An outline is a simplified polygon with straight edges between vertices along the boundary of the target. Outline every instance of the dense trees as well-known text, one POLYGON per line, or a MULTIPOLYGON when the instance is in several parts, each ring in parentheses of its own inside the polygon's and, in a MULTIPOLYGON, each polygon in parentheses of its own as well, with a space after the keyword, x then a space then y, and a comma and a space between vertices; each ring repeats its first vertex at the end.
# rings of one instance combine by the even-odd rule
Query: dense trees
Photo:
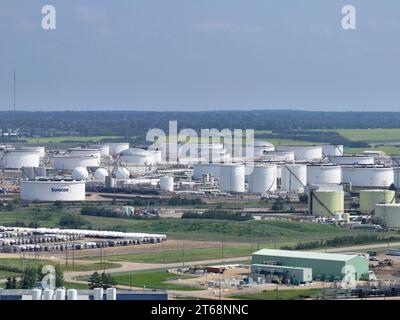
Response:
POLYGON ((94 272, 89 278, 88 283, 88 285, 90 289, 98 288, 102 288, 106 289, 114 286, 117 284, 116 282, 111 275, 111 274, 104 273, 104 272, 100 274, 98 272, 94 272))

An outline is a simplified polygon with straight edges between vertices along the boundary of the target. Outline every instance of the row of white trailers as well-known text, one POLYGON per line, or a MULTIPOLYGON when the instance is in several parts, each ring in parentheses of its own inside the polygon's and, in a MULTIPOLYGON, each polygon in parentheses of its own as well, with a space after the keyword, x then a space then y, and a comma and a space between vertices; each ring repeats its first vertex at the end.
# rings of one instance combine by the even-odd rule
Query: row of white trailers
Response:
POLYGON ((248 192, 253 193, 262 193, 273 192, 277 190, 278 186, 277 181, 281 181, 280 191, 299 193, 303 192, 306 185, 319 185, 349 183, 352 187, 368 188, 372 187, 387 188, 393 184, 397 187, 400 187, 400 167, 366 166, 313 165, 301 164, 267 164, 257 165, 231 164, 195 164, 193 168, 193 180, 201 180, 203 176, 209 174, 214 176, 219 182, 221 191, 230 192, 246 192, 245 183, 248 182, 248 192))

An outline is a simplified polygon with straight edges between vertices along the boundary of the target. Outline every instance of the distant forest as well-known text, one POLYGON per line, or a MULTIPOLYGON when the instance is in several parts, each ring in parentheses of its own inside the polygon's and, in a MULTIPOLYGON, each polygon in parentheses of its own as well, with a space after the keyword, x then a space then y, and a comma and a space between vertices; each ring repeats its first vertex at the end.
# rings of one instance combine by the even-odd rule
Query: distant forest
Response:
MULTIPOLYGON (((400 128, 400 112, 322 112, 283 110, 255 110, 253 111, 218 111, 196 112, 164 112, 130 111, 87 111, 77 112, 73 111, 57 112, 0 112, 0 129, 4 132, 10 129, 19 129, 22 136, 26 137, 74 135, 89 136, 120 136, 131 139, 135 137, 139 139, 144 139, 145 134, 149 129, 158 128, 168 131, 168 121, 175 119, 178 123, 178 130, 185 128, 191 128, 197 130, 204 128, 215 128, 270 130, 282 137, 292 138, 300 134, 307 135, 313 135, 306 130, 322 129, 355 128, 363 129, 368 128, 400 128)), ((264 138, 269 138, 267 133, 264 138)))

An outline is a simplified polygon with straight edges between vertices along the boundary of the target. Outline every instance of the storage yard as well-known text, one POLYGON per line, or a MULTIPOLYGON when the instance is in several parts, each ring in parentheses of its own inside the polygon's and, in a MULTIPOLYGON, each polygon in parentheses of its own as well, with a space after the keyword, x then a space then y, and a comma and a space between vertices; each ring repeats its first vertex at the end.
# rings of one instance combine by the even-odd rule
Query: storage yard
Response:
MULTIPOLYGON (((321 288, 326 289, 343 282, 347 266, 356 269, 350 278, 360 286, 376 279, 397 282, 400 275, 397 258, 387 258, 385 243, 396 245, 400 226, 400 211, 397 194, 399 168, 396 156, 379 153, 345 154, 342 145, 274 145, 266 141, 256 141, 253 156, 231 156, 222 143, 190 146, 160 143, 148 148, 132 146, 124 142, 104 143, 70 146, 66 149, 48 150, 43 146, 15 147, 8 144, 0 147, 0 195, 3 206, 0 212, 0 267, 2 259, 55 259, 59 264, 68 266, 72 260, 79 266, 100 263, 120 280, 119 288, 127 288, 126 273, 168 269, 165 281, 154 284, 154 288, 167 288, 171 298, 192 297, 218 299, 260 294, 266 296, 278 286, 281 291, 304 289, 314 297, 321 297, 321 288), (351 254, 350 245, 381 246, 375 259, 367 255, 368 248, 351 254), (327 251, 339 248, 338 241, 344 241, 342 254, 318 253, 321 248, 327 251), (301 252, 310 247, 314 252, 301 252)), ((82 285, 90 271, 72 270, 65 274, 71 283, 82 285)))

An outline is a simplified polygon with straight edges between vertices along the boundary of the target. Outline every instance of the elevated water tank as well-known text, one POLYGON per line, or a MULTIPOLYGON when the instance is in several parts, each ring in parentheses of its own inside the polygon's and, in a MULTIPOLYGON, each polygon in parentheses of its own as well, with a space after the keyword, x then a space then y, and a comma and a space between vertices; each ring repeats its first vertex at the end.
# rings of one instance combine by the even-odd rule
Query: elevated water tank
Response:
POLYGON ((390 204, 395 203, 395 191, 389 190, 360 190, 360 211, 366 214, 370 214, 374 212, 376 204, 390 204))
POLYGON ((316 190, 309 193, 311 207, 309 209, 310 213, 317 216, 335 216, 335 214, 340 214, 344 213, 344 192, 337 190, 316 190))
POLYGON ((248 179, 249 193, 264 193, 269 192, 276 191, 277 187, 277 166, 274 164, 268 164, 270 165, 254 166, 251 174, 249 175, 248 179))
POLYGON ((307 183, 307 166, 303 164, 289 164, 282 166, 281 173, 281 190, 289 192, 293 192, 298 193, 304 192, 304 187, 307 183))

